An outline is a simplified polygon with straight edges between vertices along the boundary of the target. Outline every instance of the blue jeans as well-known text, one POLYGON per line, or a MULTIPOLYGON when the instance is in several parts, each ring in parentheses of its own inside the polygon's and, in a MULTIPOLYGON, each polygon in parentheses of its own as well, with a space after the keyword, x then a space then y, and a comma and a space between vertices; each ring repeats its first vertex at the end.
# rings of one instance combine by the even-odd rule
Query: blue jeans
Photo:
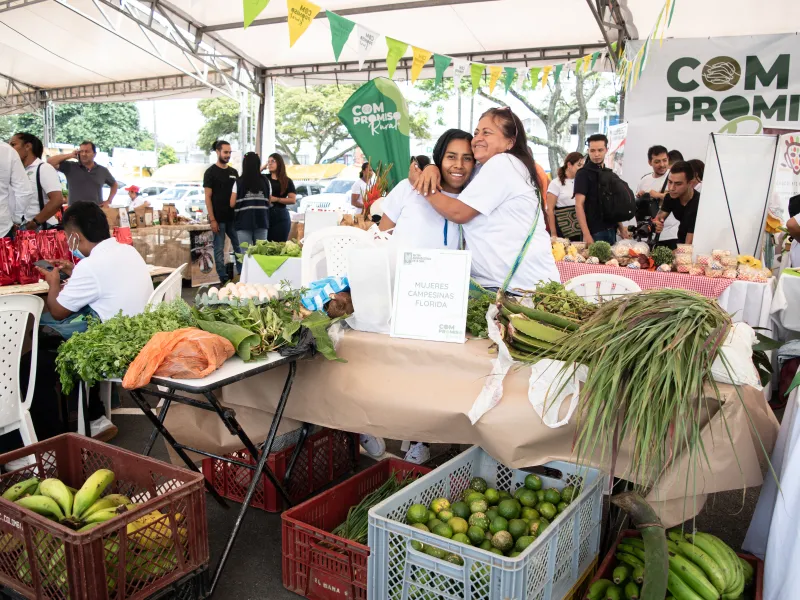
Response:
MULTIPOLYGON (((233 221, 225 222, 218 222, 219 232, 214 234, 214 254, 217 272, 221 283, 228 279, 225 264, 224 248, 226 235, 230 240, 235 254, 240 253, 240 247, 233 221)), ((235 258, 238 270, 240 270, 239 260, 235 258)))
POLYGON ((64 340, 68 340, 74 333, 83 333, 88 327, 87 317, 90 316, 99 319, 97 313, 88 306, 84 308, 62 320, 55 320, 50 313, 43 313, 40 319, 40 327, 46 327, 51 329, 58 333, 64 340))
POLYGON ((614 245, 616 242, 617 232, 616 228, 610 228, 610 229, 598 231, 591 234, 592 237, 595 242, 602 241, 608 242, 609 244, 614 245))
POLYGON ((268 228, 258 228, 260 229, 246 230, 237 230, 236 232, 239 244, 246 243, 253 245, 260 240, 268 240, 268 228))

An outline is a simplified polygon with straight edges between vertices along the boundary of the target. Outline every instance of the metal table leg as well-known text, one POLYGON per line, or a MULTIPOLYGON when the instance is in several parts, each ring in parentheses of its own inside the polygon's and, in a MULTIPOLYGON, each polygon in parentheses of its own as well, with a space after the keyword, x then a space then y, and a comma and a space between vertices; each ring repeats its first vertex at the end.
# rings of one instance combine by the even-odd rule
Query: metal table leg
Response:
MULTIPOLYGON (((159 433, 158 429, 154 428, 147 443, 142 455, 149 456, 156 441, 159 433)), ((163 403, 158 416, 159 422, 163 424, 168 411, 171 405, 172 399, 170 398, 163 398, 163 403)), ((174 389, 168 388, 168 393, 172 394, 174 389)))
MULTIPOLYGON (((296 371, 296 362, 290 362, 289 370, 279 402, 276 408, 268 435, 261 453, 250 485, 241 506, 239 514, 222 555, 214 573, 207 598, 212 596, 236 539, 253 496, 256 488, 260 483, 261 476, 265 469, 267 458, 271 451, 292 386, 296 371)), ((156 417, 151 414, 152 419, 156 417)))
POLYGON ((283 481, 284 486, 288 486, 290 481, 294 466, 299 456, 303 449, 305 443, 309 436, 312 425, 304 422, 302 427, 301 432, 287 466, 283 481))

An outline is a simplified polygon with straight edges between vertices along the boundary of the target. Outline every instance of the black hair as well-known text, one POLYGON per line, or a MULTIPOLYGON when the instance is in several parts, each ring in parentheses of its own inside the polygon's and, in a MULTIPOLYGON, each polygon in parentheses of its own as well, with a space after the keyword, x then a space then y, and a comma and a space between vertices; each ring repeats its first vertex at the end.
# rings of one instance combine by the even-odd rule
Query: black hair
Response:
POLYGON ((687 182, 692 180, 695 175, 694 169, 690 163, 683 161, 678 161, 671 166, 670 173, 675 174, 683 173, 686 177, 687 182))
POLYGON ((363 178, 366 171, 370 164, 369 162, 364 162, 361 167, 359 178, 363 178))
POLYGON ((537 189, 539 188, 535 162, 531 151, 527 143, 527 139, 523 123, 515 113, 507 107, 489 109, 481 115, 481 119, 486 116, 492 116, 495 121, 499 124, 503 134, 505 137, 514 141, 512 148, 504 152, 515 157, 522 162, 529 174, 529 183, 537 189))
POLYGON ((412 156, 411 159, 412 162, 416 162, 420 170, 424 170, 428 166, 431 164, 431 159, 425 155, 418 155, 416 156, 412 156))
POLYGON ((97 151, 97 148, 93 141, 86 140, 82 142, 81 142, 80 146, 86 145, 90 145, 91 146, 94 153, 98 152, 97 151))
MULTIPOLYGON (((441 171, 445 153, 451 141, 462 139, 471 144, 473 137, 470 133, 459 129, 450 129, 440 136, 435 145, 433 151, 433 162, 441 171)), ((416 157, 421 170, 425 168, 419 162, 419 158, 428 158, 427 157, 416 157)))
POLYGON ((648 153, 647 154, 649 163, 653 158, 653 157, 658 156, 662 154, 668 154, 667 148, 661 145, 654 145, 648 149, 648 153))
POLYGON ((38 137, 32 134, 24 132, 17 132, 13 137, 19 138, 23 145, 27 144, 31 144, 34 156, 41 159, 43 155, 43 143, 38 137))
POLYGON ((702 182, 704 174, 704 162, 699 159, 692 159, 687 161, 691 166, 694 172, 697 179, 702 182))
POLYGON ((680 161, 684 161, 684 158, 681 152, 677 150, 672 150, 668 152, 668 159, 670 164, 672 164, 680 161))
POLYGON ((223 145, 227 145, 230 146, 229 142, 224 140, 216 140, 212 145, 212 151, 216 151, 220 149, 223 145))
POLYGON ((800 195, 795 195, 789 199, 789 215, 791 219, 800 213, 800 195))
POLYGON ((594 142, 598 142, 603 141, 607 149, 608 145, 608 137, 604 134, 598 133, 590 136, 587 139, 586 145, 588 147, 590 143, 594 142))
POLYGON ((572 152, 567 154, 565 158, 562 166, 558 168, 557 173, 557 177, 561 184, 564 185, 566 181, 566 177, 567 167, 575 164, 579 162, 584 159, 583 153, 578 152, 572 152))
POLYGON ((264 178, 261 174, 261 164, 259 155, 254 152, 248 152, 243 156, 241 177, 242 181, 242 194, 249 192, 256 193, 262 192, 266 193, 264 178))
MULTIPOLYGON (((276 163, 277 168, 275 174, 275 178, 279 183, 280 189, 278 195, 284 194, 288 189, 288 185, 289 179, 286 170, 285 162, 282 156, 278 153, 274 153, 269 155, 276 163)), ((270 172, 270 178, 272 178, 272 174, 270 172)))
POLYGON ((63 224, 64 228, 74 228, 79 230, 85 239, 93 243, 98 243, 110 238, 109 224, 105 214, 99 206, 93 202, 80 201, 74 203, 64 212, 63 219, 63 224))

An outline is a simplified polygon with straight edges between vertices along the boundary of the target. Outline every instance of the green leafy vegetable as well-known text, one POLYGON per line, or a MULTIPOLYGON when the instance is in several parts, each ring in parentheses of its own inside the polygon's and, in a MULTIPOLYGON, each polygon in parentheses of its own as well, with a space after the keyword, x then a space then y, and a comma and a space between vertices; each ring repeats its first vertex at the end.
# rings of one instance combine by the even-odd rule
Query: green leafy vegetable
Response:
POLYGON ((336 354, 333 343, 328 334, 328 328, 341 318, 331 319, 324 311, 315 311, 303 319, 301 324, 310 330, 315 340, 316 349, 327 359, 339 362, 347 362, 343 359, 339 358, 336 354))
POLYGON ((488 338, 488 332, 486 316, 489 306, 492 302, 493 298, 493 294, 486 294, 475 297, 471 296, 468 301, 467 317, 466 326, 469 333, 478 338, 488 338))
POLYGON ((302 249, 300 245, 293 241, 281 242, 274 242, 263 240, 258 240, 255 244, 241 243, 240 247, 247 256, 257 255, 272 256, 300 257, 302 253, 302 249))
POLYGON ((208 332, 224 337, 232 343, 237 354, 243 360, 248 362, 251 358, 251 348, 258 345, 261 342, 259 336, 237 325, 224 322, 205 320, 197 318, 198 327, 208 332))

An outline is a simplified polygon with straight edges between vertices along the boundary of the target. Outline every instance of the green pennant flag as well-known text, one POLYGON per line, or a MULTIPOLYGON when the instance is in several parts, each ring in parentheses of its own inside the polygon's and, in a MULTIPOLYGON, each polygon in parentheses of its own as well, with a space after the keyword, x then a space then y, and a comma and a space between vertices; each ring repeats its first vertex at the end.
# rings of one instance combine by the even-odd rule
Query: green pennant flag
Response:
POLYGON ((247 28, 268 5, 270 0, 243 0, 244 28, 247 28))
POLYGON ((593 70, 596 62, 599 58, 601 54, 600 51, 598 51, 594 53, 593 52, 592 56, 590 68, 591 69, 593 70))
POLYGON ((538 83, 539 75, 541 71, 541 67, 535 67, 530 70, 530 77, 531 85, 532 89, 536 89, 538 83))
POLYGON ((644 69, 647 57, 648 49, 650 38, 648 37, 643 47, 642 57, 640 62, 638 75, 640 78, 644 69))
POLYGON ((672 5, 670 11, 669 18, 667 22, 667 26, 668 28, 671 24, 672 19, 674 14, 675 6, 677 4, 677 0, 673 0, 672 5))
POLYGON ((560 75, 564 65, 563 64, 559 64, 555 66, 554 73, 554 79, 557 83, 559 81, 560 75))
POLYGON ((476 63, 471 63, 471 71, 472 91, 474 95, 479 88, 480 86, 480 80, 486 68, 486 64, 476 63))
POLYGON ((451 58, 447 56, 436 54, 434 54, 434 64, 436 77, 435 78, 435 85, 440 85, 443 81, 444 73, 449 66, 453 62, 451 58))
POLYGON ((326 11, 327 17, 329 22, 331 33, 331 39, 336 62, 338 62, 343 48, 355 26, 355 22, 349 20, 340 16, 335 13, 330 11, 326 11))
POLYGON ((385 38, 388 50, 386 59, 389 78, 393 78, 397 64, 406 52, 408 47, 407 43, 388 37, 385 38))
POLYGON ((504 67, 505 75, 504 81, 505 85, 505 92, 508 93, 514 80, 517 71, 516 68, 510 67, 504 67))

